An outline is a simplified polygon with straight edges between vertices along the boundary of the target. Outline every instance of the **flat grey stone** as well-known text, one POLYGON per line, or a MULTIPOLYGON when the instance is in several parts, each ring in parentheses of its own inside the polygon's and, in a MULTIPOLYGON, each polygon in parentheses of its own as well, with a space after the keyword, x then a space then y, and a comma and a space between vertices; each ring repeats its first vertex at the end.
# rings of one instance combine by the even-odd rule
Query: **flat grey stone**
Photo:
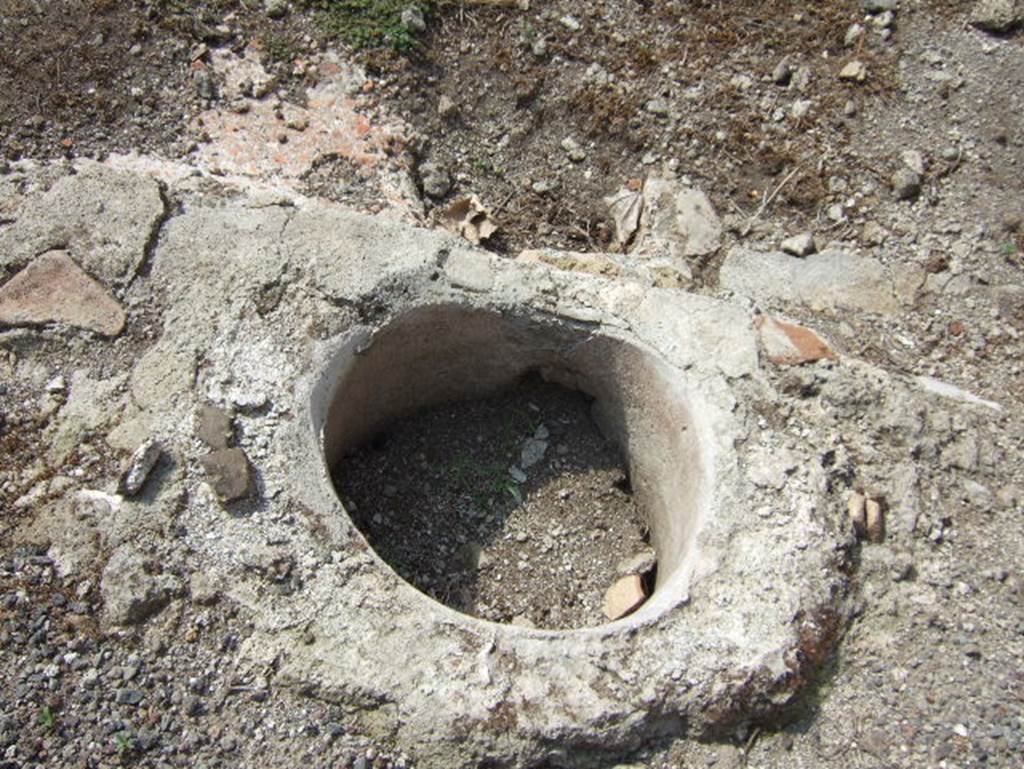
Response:
POLYGON ((165 206, 157 182, 148 177, 115 170, 94 163, 78 173, 60 178, 47 193, 26 203, 19 212, 15 224, 0 230, 0 266, 16 265, 48 250, 63 249, 92 276, 109 285, 126 283, 133 277, 145 258, 147 246, 165 215, 165 206))
POLYGON ((721 268, 719 278, 721 287, 760 301, 776 301, 805 305, 815 310, 856 309, 890 316, 900 309, 900 299, 913 290, 903 284, 910 274, 891 275, 881 263, 874 259, 850 254, 836 250, 828 250, 802 259, 777 252, 758 253, 741 247, 732 248, 721 268))
POLYGON ((100 586, 106 618, 111 622, 118 625, 139 624, 155 614, 167 605, 178 586, 175 578, 169 575, 152 575, 147 571, 145 559, 141 553, 126 545, 113 553, 103 571, 100 586))

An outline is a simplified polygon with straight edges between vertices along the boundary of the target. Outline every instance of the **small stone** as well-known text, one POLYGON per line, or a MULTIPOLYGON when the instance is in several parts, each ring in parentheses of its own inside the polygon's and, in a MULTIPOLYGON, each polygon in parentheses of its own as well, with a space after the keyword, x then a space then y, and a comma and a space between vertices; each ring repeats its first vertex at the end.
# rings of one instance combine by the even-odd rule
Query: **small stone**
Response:
POLYGON ((438 113, 441 118, 448 119, 452 117, 458 112, 458 108, 455 102, 449 97, 443 94, 438 101, 438 113))
POLYGON ((201 606, 211 606, 217 603, 220 598, 220 593, 215 583, 208 575, 198 571, 191 576, 189 584, 189 591, 192 601, 201 606))
POLYGON ((603 605, 603 612, 608 620, 613 621, 621 618, 633 612, 645 601, 646 597, 640 576, 635 574, 619 578, 608 590, 605 595, 603 605))
POLYGON ((424 32, 427 28, 426 21, 420 8, 415 6, 412 6, 402 11, 400 18, 401 23, 409 29, 418 32, 424 32))
POLYGON ((209 404, 202 404, 198 413, 198 424, 196 434, 199 439, 214 451, 227 449, 233 440, 233 429, 231 415, 222 408, 209 404))
POLYGON ((521 614, 513 617, 509 623, 515 626, 530 629, 537 627, 535 624, 526 614, 521 614))
POLYGON ((538 180, 531 185, 532 191, 537 194, 545 194, 551 191, 554 187, 553 183, 543 180, 538 180))
POLYGON ((852 492, 848 501, 847 515, 855 533, 858 538, 864 538, 866 535, 866 497, 858 492, 852 492))
POLYGON ((222 503, 229 503, 247 497, 252 491, 251 469, 247 455, 241 448, 231 448, 213 452, 202 458, 201 463, 207 474, 211 486, 222 503))
POLYGON ((812 101, 808 99, 799 99, 794 101, 791 107, 790 114, 794 120, 799 120, 806 116, 810 111, 813 105, 812 101))
POLYGON ((868 498, 865 503, 865 531, 868 541, 876 544, 882 542, 885 536, 884 511, 883 501, 878 499, 868 498))
POLYGON ((51 251, 36 258, 0 288, 0 325, 27 326, 60 323, 112 337, 119 335, 125 326, 126 316, 122 307, 107 290, 73 262, 65 251, 51 251))
POLYGON ((534 438, 529 438, 524 443, 521 451, 520 462, 520 468, 527 469, 537 464, 544 458, 549 444, 547 441, 534 438))
POLYGON ((633 555, 623 559, 616 566, 615 571, 618 576, 643 575, 653 570, 656 565, 657 557, 655 550, 649 547, 642 551, 633 555))
POLYGON ((839 80, 861 83, 865 81, 867 77, 867 68, 865 64, 858 60, 853 60, 843 67, 839 74, 839 80))
POLYGON ((162 455, 162 446, 155 440, 151 439, 146 441, 138 447, 131 457, 128 468, 122 477, 120 483, 120 492, 125 496, 135 496, 141 492, 152 470, 162 455))
POLYGON ((288 13, 289 7, 287 0, 264 0, 264 10, 267 16, 272 19, 278 19, 282 18, 288 13))
POLYGON ((456 561, 464 568, 472 571, 484 568, 486 564, 486 557, 484 551, 483 546, 475 542, 468 542, 456 551, 455 556, 456 561))
POLYGON ((570 160, 574 162, 582 162, 586 157, 586 153, 572 137, 566 137, 561 143, 562 148, 565 150, 570 160))
POLYGON ((844 42, 847 47, 853 47, 860 39, 863 35, 865 30, 862 25, 855 23, 850 25, 845 35, 844 42))
POLYGON ((658 99, 653 99, 646 102, 645 109, 651 114, 663 116, 668 115, 669 111, 668 105, 664 100, 658 99))
POLYGON ((65 392, 67 387, 65 378, 60 374, 52 379, 46 384, 45 389, 46 393, 55 394, 65 392))
POLYGON ((571 15, 566 15, 561 17, 560 22, 565 28, 573 32, 579 31, 583 25, 575 18, 571 15))
POLYGON ((772 74, 772 82, 778 85, 783 86, 788 85, 792 77, 792 67, 787 59, 782 59, 776 66, 772 74))
POLYGON ((915 150, 905 150, 900 156, 904 166, 920 176, 923 176, 925 172, 925 164, 924 159, 921 153, 915 150))
POLYGON ((527 475, 518 467, 513 465, 509 469, 509 474, 516 483, 525 483, 527 480, 527 475))
POLYGON ((909 169, 904 167, 897 170, 893 175, 891 179, 891 183, 894 195, 897 200, 913 200, 921 193, 921 179, 920 175, 909 169))
POLYGON ((872 20, 872 24, 876 29, 887 30, 893 26, 895 21, 895 14, 891 11, 885 11, 875 16, 872 20))
POLYGON ((435 162, 427 162, 420 165, 419 170, 424 192, 428 196, 436 199, 443 198, 451 190, 452 184, 450 176, 445 169, 435 162))
POLYGON ((118 690, 115 699, 118 704, 135 706, 142 702, 145 696, 143 692, 137 689, 124 688, 118 690))
POLYGON ((793 236, 783 241, 780 245, 782 251, 798 257, 804 257, 814 253, 816 251, 816 247, 813 234, 808 232, 793 236))
POLYGON ((971 25, 988 32, 997 33, 1004 33, 1024 24, 1024 5, 1018 0, 979 0, 974 7, 970 16, 971 25))
POLYGON ((862 0, 861 4, 864 11, 869 14, 875 14, 895 10, 897 6, 897 0, 862 0))

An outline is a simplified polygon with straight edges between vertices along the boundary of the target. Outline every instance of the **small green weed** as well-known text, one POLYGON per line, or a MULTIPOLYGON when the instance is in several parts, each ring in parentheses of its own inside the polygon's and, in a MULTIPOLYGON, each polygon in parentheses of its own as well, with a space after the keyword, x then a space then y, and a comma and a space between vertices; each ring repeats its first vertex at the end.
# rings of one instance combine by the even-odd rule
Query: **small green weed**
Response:
POLYGON ((410 2, 406 0, 305 0, 306 6, 318 11, 317 24, 327 37, 343 41, 358 50, 376 48, 390 48, 401 53, 408 53, 418 46, 417 31, 402 21, 402 12, 415 7, 425 15, 430 9, 429 0, 410 2))
POLYGON ((291 62, 298 56, 300 50, 295 40, 285 36, 274 36, 267 41, 266 48, 267 55, 271 61, 278 62, 291 62))
POLYGON ((518 502, 519 498, 518 491, 510 480, 506 469, 497 464, 489 465, 482 464, 467 455, 463 454, 455 458, 449 468, 449 472, 462 489, 470 493, 474 503, 480 509, 491 507, 503 493, 510 493, 518 502))
POLYGON ((114 744, 118 753, 124 753, 130 750, 133 745, 132 735, 126 731, 121 731, 114 734, 114 744))
POLYGON ((1019 251, 1018 246, 1013 242, 1006 242, 1000 248, 1000 252, 1003 257, 1011 257, 1017 255, 1019 251))
POLYGON ((43 707, 40 712, 37 720, 40 726, 49 729, 55 725, 56 719, 55 715, 50 707, 43 707))

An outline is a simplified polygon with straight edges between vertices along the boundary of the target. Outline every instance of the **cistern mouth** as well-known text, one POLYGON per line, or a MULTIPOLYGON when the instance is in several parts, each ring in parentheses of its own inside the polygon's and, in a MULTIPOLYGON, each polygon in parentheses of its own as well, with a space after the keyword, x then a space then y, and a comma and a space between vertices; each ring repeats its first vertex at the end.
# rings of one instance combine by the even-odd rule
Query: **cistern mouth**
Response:
POLYGON ((694 427, 694 409, 677 371, 649 349, 593 328, 538 315, 509 313, 449 303, 414 308, 397 316, 360 343, 345 345, 334 357, 314 395, 314 426, 321 438, 323 461, 345 513, 382 562, 425 596, 473 618, 543 630, 570 631, 617 621, 639 623, 685 600, 708 488, 705 450, 694 427))

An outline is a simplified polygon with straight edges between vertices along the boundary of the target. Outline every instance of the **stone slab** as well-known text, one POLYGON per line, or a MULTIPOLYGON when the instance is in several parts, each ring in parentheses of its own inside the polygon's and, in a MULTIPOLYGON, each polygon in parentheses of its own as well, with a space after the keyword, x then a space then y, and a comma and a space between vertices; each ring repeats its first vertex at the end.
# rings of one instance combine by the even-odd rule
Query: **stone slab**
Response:
POLYGON ((911 300, 923 278, 912 268, 889 269, 876 259, 856 255, 833 249, 800 258, 777 252, 758 252, 742 247, 735 247, 729 253, 722 265, 719 275, 720 287, 761 302, 804 305, 817 311, 846 309, 866 311, 882 315, 893 315, 899 312, 903 303, 911 300))
POLYGON ((92 276, 109 285, 128 283, 143 262, 151 239, 167 212, 158 183, 150 177, 116 170, 97 164, 86 164, 80 172, 59 178, 47 192, 23 205, 14 224, 0 231, 0 267, 17 266, 48 250, 64 250, 92 276))

